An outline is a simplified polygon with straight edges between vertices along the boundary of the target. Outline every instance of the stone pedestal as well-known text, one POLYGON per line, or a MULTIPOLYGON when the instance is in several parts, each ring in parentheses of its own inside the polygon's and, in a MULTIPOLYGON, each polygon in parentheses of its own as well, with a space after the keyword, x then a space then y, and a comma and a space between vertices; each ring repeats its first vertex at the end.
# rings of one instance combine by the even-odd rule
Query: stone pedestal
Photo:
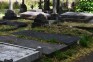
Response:
POLYGON ((6 12, 4 17, 2 18, 5 19, 16 19, 17 17, 17 16, 13 10, 7 10, 7 12, 6 12))

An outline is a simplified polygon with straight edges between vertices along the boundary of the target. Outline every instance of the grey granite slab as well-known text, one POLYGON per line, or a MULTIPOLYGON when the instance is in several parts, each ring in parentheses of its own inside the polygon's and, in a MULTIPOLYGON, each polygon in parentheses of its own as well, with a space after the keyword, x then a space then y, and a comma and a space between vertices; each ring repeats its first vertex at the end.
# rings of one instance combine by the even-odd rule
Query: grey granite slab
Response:
POLYGON ((67 47, 67 45, 61 44, 53 44, 38 42, 40 41, 29 40, 17 38, 13 36, 0 36, 0 41, 9 43, 13 44, 27 47, 31 48, 35 48, 35 50, 38 46, 42 47, 42 53, 45 54, 50 54, 56 51, 63 49, 67 47))
POLYGON ((14 45, 13 44, 5 43, 0 42, 0 62, 31 62, 41 57, 40 52, 35 50, 36 49, 31 48, 27 48, 22 46, 14 45))
POLYGON ((60 34, 53 34, 41 32, 39 32, 28 30, 24 30, 26 31, 23 31, 12 33, 16 35, 21 35, 30 36, 36 38, 47 40, 53 40, 57 41, 61 43, 64 43, 69 45, 74 43, 80 40, 80 38, 75 36, 64 35, 60 34))

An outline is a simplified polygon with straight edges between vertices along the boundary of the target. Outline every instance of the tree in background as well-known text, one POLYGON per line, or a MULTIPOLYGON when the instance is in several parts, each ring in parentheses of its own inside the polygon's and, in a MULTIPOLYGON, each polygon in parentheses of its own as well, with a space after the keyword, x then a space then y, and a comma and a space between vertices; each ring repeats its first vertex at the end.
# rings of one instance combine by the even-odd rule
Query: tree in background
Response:
POLYGON ((93 0, 79 0, 78 3, 78 5, 76 7, 76 11, 81 12, 87 11, 88 12, 92 12, 93 10, 93 0))

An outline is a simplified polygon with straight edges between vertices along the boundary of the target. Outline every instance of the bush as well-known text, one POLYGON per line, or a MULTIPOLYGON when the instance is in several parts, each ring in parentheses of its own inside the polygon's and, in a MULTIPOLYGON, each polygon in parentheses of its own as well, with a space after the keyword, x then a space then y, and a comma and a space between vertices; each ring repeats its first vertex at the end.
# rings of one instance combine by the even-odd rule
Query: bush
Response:
POLYGON ((80 43, 80 45, 84 47, 89 47, 90 44, 92 39, 90 36, 85 35, 81 38, 80 43))
POLYGON ((9 4, 6 2, 0 2, 0 9, 8 9, 9 8, 9 4))
POLYGON ((76 7, 76 11, 81 12, 85 11, 89 12, 93 11, 93 2, 91 1, 84 1, 80 0, 77 6, 76 7))

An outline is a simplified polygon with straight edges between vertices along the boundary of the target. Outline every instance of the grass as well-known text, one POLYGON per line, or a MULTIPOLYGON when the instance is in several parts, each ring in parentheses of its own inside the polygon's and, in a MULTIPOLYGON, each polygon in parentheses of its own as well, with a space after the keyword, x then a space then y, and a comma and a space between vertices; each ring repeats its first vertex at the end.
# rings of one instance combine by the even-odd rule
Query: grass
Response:
MULTIPOLYGON (((13 21, 24 22, 28 24, 28 26, 23 28, 15 29, 17 30, 8 31, 5 29, 15 28, 11 26, 7 26, 1 25, 0 28, 0 35, 8 35, 6 36, 10 35, 8 36, 13 35, 10 33, 26 30, 33 30, 41 32, 52 33, 58 33, 62 34, 75 35, 80 37, 81 38, 80 42, 76 45, 71 46, 68 50, 64 51, 58 51, 54 53, 50 56, 45 56, 45 55, 37 62, 72 62, 76 60, 76 58, 78 58, 87 54, 91 52, 92 50, 93 52, 93 44, 92 40, 93 40, 91 36, 93 32, 89 32, 89 31, 76 28, 70 27, 65 25, 64 27, 64 25, 54 24, 49 27, 48 26, 46 27, 41 27, 31 28, 31 23, 32 25, 33 20, 30 20, 21 19, 17 20, 10 20, 13 21)), ((20 38, 31 39, 35 40, 39 40, 40 42, 51 43, 57 43, 55 39, 47 40, 38 39, 25 36, 17 36, 20 38)))
MULTIPOLYGON (((80 42, 76 45, 74 45, 70 47, 69 48, 68 50, 64 51, 60 50, 62 51, 58 51, 49 56, 43 55, 43 57, 37 62, 73 62, 81 57, 86 55, 93 51, 93 41, 92 43, 93 37, 92 38, 93 33, 93 29, 92 31, 84 30, 76 28, 71 27, 69 27, 73 25, 73 26, 77 25, 78 26, 83 26, 92 27, 92 23, 90 26, 90 24, 82 23, 66 23, 62 24, 64 23, 58 24, 54 24, 50 26, 45 27, 41 27, 31 28, 31 23, 32 25, 33 20, 17 19, 19 20, 10 20, 13 21, 24 22, 28 24, 28 26, 23 28, 21 28, 14 30, 7 31, 7 29, 15 28, 13 26, 1 25, 0 26, 0 36, 4 35, 4 36, 8 35, 7 36, 13 35, 10 33, 26 30, 34 30, 40 32, 53 33, 57 33, 71 35, 79 36, 81 38, 80 42)), ((25 36, 18 36, 16 37, 22 38, 35 40, 39 40, 40 42, 53 43, 57 43, 55 39, 47 40, 38 39, 25 36)), ((2 11, 1 13, 3 14, 4 12, 2 11)))

